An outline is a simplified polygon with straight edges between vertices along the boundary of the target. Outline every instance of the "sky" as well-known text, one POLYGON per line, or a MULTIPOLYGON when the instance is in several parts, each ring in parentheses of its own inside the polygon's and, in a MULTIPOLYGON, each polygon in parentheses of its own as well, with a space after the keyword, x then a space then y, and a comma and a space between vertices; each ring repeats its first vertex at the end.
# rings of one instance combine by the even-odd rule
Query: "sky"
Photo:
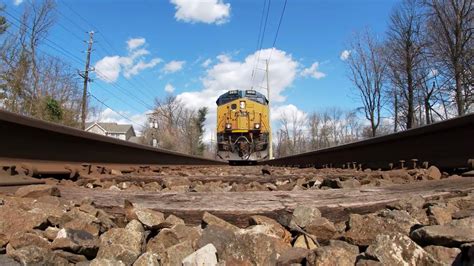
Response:
MULTIPOLYGON (((351 110, 361 106, 348 75, 345 59, 350 55, 347 45, 354 33, 368 28, 380 36, 385 33, 390 12, 400 0, 288 0, 276 41, 275 38, 285 0, 271 0, 267 20, 265 12, 262 20, 262 11, 267 0, 79 0, 61 0, 57 2, 56 22, 42 48, 45 52, 62 58, 76 69, 84 70, 87 31, 95 30, 91 64, 94 69, 89 87, 92 96, 91 103, 100 111, 90 119, 134 124, 138 132, 146 120, 146 113, 150 112, 156 97, 163 98, 170 94, 174 95, 190 108, 209 107, 206 125, 206 140, 214 133, 216 108, 215 101, 219 95, 230 89, 256 89, 266 94, 265 63, 269 59, 269 79, 273 126, 278 128, 278 119, 284 113, 301 114, 333 107, 351 110), (267 21, 265 31, 260 29, 260 20, 267 21), (264 32, 261 46, 258 40, 259 32, 264 32)), ((5 0, 7 5, 7 11, 18 17, 25 3, 20 0, 5 0)))

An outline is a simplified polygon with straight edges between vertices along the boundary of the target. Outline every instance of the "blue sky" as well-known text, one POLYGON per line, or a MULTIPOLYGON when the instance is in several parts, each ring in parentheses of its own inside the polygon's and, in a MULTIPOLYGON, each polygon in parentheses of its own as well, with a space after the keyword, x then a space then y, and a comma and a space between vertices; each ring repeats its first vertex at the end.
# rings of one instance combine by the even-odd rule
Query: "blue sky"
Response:
MULTIPOLYGON (((352 110, 360 105, 351 89, 351 83, 347 76, 347 69, 341 55, 353 33, 367 27, 379 34, 384 34, 390 11, 399 1, 391 0, 289 0, 275 47, 271 50, 284 0, 272 0, 261 53, 257 53, 257 39, 264 0, 243 0, 239 1, 223 0, 80 0, 58 1, 57 21, 48 38, 56 44, 69 52, 67 56, 47 46, 41 47, 44 51, 62 57, 76 68, 83 69, 83 64, 76 59, 85 58, 85 43, 81 40, 88 38, 84 30, 96 30, 92 64, 102 76, 92 75, 94 81, 90 86, 91 92, 113 109, 139 123, 143 122, 143 116, 153 103, 153 97, 163 97, 171 92, 193 108, 205 105, 215 110, 214 99, 223 91, 233 88, 245 89, 249 86, 258 84, 263 72, 257 70, 256 81, 251 82, 251 73, 257 57, 261 59, 258 65, 263 69, 265 60, 272 54, 270 65, 270 78, 275 118, 285 111, 308 112, 334 106, 352 110), (72 60, 70 53, 78 58, 72 60)), ((102 105, 100 119, 121 121, 121 117, 102 105)), ((18 14, 24 4, 21 0, 12 0, 6 5, 13 14, 18 14)), ((212 129, 215 111, 210 111, 208 128, 212 129)))

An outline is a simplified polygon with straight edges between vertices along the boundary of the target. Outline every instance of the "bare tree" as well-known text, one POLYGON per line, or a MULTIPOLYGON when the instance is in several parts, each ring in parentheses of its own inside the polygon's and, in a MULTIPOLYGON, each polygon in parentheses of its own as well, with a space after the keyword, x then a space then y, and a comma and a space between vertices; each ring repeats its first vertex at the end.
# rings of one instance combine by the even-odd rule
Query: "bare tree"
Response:
POLYGON ((347 61, 350 71, 350 78, 353 82, 357 90, 363 105, 363 110, 366 118, 370 123, 372 136, 376 136, 378 125, 379 127, 381 116, 381 111, 383 106, 382 95, 384 89, 385 83, 384 77, 387 69, 385 60, 383 60, 382 49, 381 45, 374 39, 368 31, 365 31, 364 33, 356 35, 349 48, 352 52, 347 61))
POLYGON ((405 111, 406 130, 414 127, 415 117, 415 106, 417 101, 416 97, 417 93, 416 90, 420 88, 421 82, 425 77, 419 74, 426 73, 420 70, 424 66, 423 61, 426 57, 424 56, 426 43, 423 33, 424 26, 422 12, 417 0, 404 0, 400 5, 395 8, 390 17, 390 21, 387 33, 387 37, 385 50, 388 69, 387 73, 392 85, 392 91, 389 95, 394 96, 394 111, 396 123, 398 123, 398 105, 402 104, 405 111), (399 95, 403 97, 403 101, 399 101, 399 95))
POLYGON ((474 55, 473 51, 474 43, 473 37, 474 11, 474 0, 425 0, 425 3, 429 9, 429 16, 428 31, 430 39, 430 46, 432 54, 437 63, 437 70, 442 72, 446 79, 455 83, 452 86, 448 84, 447 88, 453 91, 455 103, 458 115, 462 115, 466 113, 473 103, 472 66, 474 63, 474 55))

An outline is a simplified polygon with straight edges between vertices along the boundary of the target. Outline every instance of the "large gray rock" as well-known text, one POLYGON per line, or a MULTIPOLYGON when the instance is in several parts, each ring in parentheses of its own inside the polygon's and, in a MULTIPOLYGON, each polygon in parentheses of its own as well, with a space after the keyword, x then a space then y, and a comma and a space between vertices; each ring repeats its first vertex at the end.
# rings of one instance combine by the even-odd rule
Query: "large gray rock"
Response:
POLYGON ((183 224, 178 224, 174 226, 173 225, 172 229, 177 237, 179 242, 183 242, 187 240, 189 240, 191 243, 194 249, 197 249, 197 242, 199 239, 201 235, 201 230, 199 226, 195 227, 187 226, 183 224))
POLYGON ((333 238, 333 237, 337 231, 335 226, 332 222, 327 219, 323 217, 317 217, 313 219, 311 223, 304 228, 305 231, 310 234, 316 237, 318 241, 326 242, 333 238))
POLYGON ((9 242, 10 247, 14 249, 18 249, 24 247, 32 245, 42 248, 46 249, 50 249, 52 247, 51 246, 48 240, 39 234, 34 231, 30 231, 32 232, 18 232, 12 235, 9 242))
POLYGON ((427 226, 414 230, 410 235, 412 239, 419 243, 423 245, 437 245, 449 247, 458 247, 464 243, 474 242, 474 217, 470 217, 472 218, 468 218, 457 220, 453 220, 451 223, 443 225, 437 225, 427 226))
POLYGON ((120 260, 126 264, 131 265, 138 257, 142 252, 142 244, 144 236, 143 233, 133 230, 129 230, 121 228, 113 228, 100 236, 100 244, 98 253, 97 258, 105 259, 120 260))
POLYGON ((190 255, 183 259, 182 264, 184 266, 213 266, 218 264, 216 253, 217 251, 213 244, 207 244, 190 255))
POLYGON ((433 257, 414 242, 409 237, 399 233, 394 233, 392 234, 382 234, 377 236, 375 242, 367 248, 366 253, 369 256, 375 258, 385 265, 442 265, 433 258, 433 257))
POLYGON ((313 265, 354 265, 356 261, 359 251, 358 247, 350 244, 343 241, 335 240, 331 240, 328 245, 316 249, 312 256, 308 258, 309 262, 313 265))
POLYGON ((57 250, 58 249, 75 253, 84 255, 90 259, 94 258, 97 254, 99 243, 98 239, 91 234, 87 232, 82 230, 78 230, 62 228, 58 233, 52 244, 52 250, 57 250))
POLYGON ((8 256, 4 254, 0 254, 0 265, 5 266, 20 266, 21 264, 16 261, 8 256))
POLYGON ((293 212, 290 224, 290 227, 294 224, 302 228, 304 228, 309 225, 313 223, 316 219, 321 218, 321 213, 318 208, 311 206, 304 206, 300 205, 295 208, 293 212))
POLYGON ((442 174, 439 169, 435 166, 431 166, 427 169, 426 173, 427 179, 430 180, 439 180, 442 176, 442 174))
POLYGON ((136 208, 135 211, 137 218, 146 228, 155 228, 159 227, 159 225, 165 221, 164 215, 163 213, 148 209, 140 208, 136 208))

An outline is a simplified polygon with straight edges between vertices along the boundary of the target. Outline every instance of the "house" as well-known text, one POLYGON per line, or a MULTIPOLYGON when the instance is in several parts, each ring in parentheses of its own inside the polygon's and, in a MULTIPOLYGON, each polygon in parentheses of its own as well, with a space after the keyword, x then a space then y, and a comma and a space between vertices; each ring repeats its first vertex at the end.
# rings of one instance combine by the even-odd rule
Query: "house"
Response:
POLYGON ((123 140, 128 140, 132 137, 136 136, 133 126, 129 124, 106 123, 98 122, 94 122, 92 123, 86 123, 85 131, 94 133, 115 138, 123 140))

